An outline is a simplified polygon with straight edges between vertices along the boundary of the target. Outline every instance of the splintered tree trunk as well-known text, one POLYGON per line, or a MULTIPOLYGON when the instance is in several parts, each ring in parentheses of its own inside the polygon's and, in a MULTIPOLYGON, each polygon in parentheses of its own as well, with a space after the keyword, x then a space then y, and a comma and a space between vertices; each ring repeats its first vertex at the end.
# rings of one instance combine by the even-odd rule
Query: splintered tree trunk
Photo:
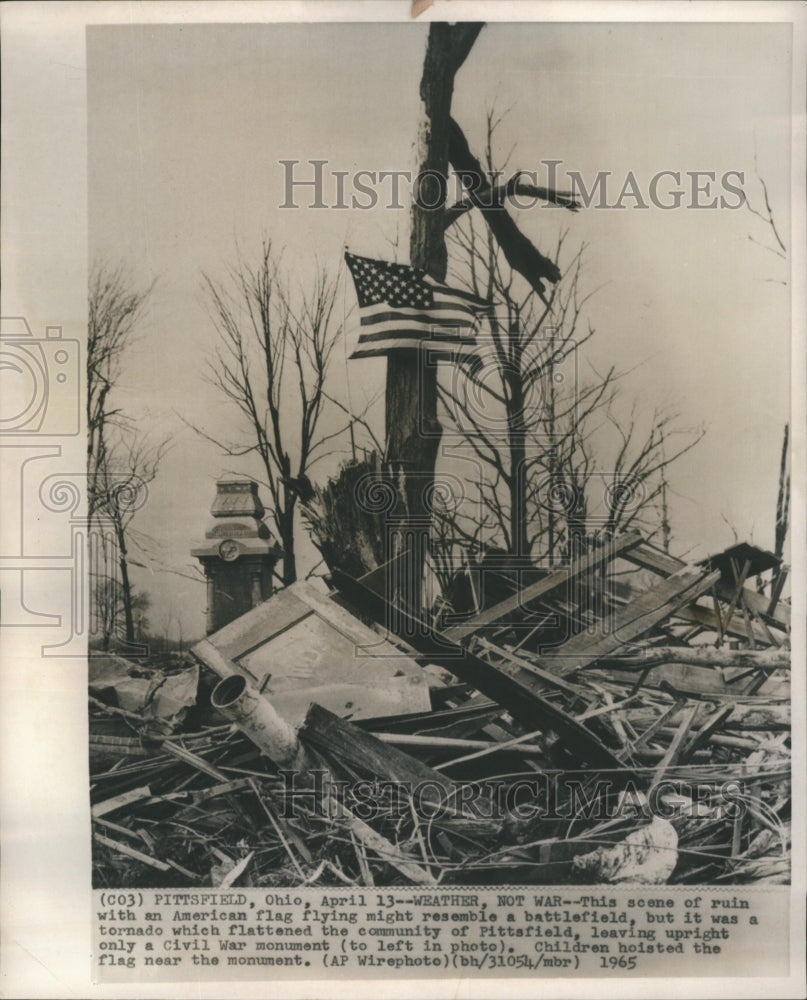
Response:
MULTIPOLYGON (((437 416, 437 368, 423 366, 418 352, 406 350, 390 356, 387 363, 386 408, 387 461, 398 495, 398 504, 391 514, 389 559, 397 557, 398 570, 388 581, 388 595, 392 603, 404 607, 415 620, 424 618, 423 577, 431 516, 429 501, 441 431, 437 416)), ((430 28, 420 88, 421 116, 418 137, 418 163, 421 201, 425 204, 439 203, 441 189, 437 178, 446 178, 448 170, 448 143, 451 101, 455 74, 467 55, 482 25, 451 25, 435 21, 430 28)), ((422 269, 438 280, 445 280, 447 265, 443 210, 421 207, 415 198, 411 212, 410 261, 413 267, 422 269)))
POLYGON ((283 552, 283 586, 289 586, 297 580, 296 565, 294 522, 295 509, 287 507, 278 519, 278 524, 281 548, 283 552))

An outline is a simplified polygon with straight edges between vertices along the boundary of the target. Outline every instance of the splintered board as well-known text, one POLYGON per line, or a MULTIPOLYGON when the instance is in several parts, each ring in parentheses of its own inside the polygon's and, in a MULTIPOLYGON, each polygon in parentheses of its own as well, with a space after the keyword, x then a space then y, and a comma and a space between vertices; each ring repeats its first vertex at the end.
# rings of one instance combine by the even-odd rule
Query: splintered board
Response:
POLYGON ((711 587, 719 577, 719 573, 706 574, 700 570, 681 570, 677 574, 661 581, 653 587, 635 596, 631 603, 617 611, 610 619, 597 622, 593 630, 579 633, 551 652, 542 653, 542 664, 548 669, 563 675, 610 655, 640 637, 683 605, 692 601, 711 587))

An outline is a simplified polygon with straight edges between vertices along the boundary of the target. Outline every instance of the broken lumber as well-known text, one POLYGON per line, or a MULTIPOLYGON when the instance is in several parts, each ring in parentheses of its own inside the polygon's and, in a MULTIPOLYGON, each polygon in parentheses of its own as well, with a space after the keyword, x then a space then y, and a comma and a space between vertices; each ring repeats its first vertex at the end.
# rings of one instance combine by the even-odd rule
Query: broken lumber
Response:
POLYGON ((393 867, 413 883, 421 885, 437 885, 437 879, 428 871, 405 856, 397 847, 387 840, 366 823, 349 812, 347 819, 350 829, 364 845, 372 850, 385 862, 393 867))
POLYGON ((682 720, 666 750, 665 754, 654 771, 653 784, 658 785, 661 781, 667 769, 676 763, 684 742, 695 719, 701 707, 697 704, 685 710, 682 720))
POLYGON ((755 650, 743 649, 735 650, 702 646, 704 647, 658 647, 646 648, 638 656, 606 658, 599 661, 600 667, 613 667, 623 670, 643 670, 648 667, 672 663, 720 668, 747 667, 768 672, 784 668, 789 668, 791 664, 791 655, 789 650, 777 649, 755 650))
POLYGON ((137 850, 124 843, 112 839, 98 833, 93 834, 95 840, 110 849, 118 853, 138 861, 162 872, 167 872, 171 870, 171 866, 137 850))
POLYGON ((124 808, 136 802, 151 796, 151 789, 147 786, 141 786, 95 804, 91 808, 91 814, 93 819, 97 819, 106 815, 111 812, 124 808))
POLYGON ((487 626, 500 624, 505 617, 516 611, 525 609, 528 604, 545 595, 564 586, 570 581, 581 575, 606 563, 641 542, 641 535, 636 531, 626 533, 605 546, 588 553, 568 566, 550 573, 542 579, 520 590, 510 597, 483 611, 469 621, 454 626, 441 633, 452 641, 458 641, 469 636, 487 626))
MULTIPOLYGON (((683 561, 663 552, 644 541, 625 552, 623 558, 635 565, 666 577, 674 574, 685 568, 687 564, 683 561)), ((740 593, 740 598, 750 611, 765 618, 786 630, 790 625, 790 608, 786 605, 780 605, 775 616, 776 602, 768 599, 744 586, 740 593)), ((730 601, 737 589, 720 580, 716 584, 717 595, 724 601, 730 601)))
MULTIPOLYGON (((432 750, 450 749, 455 750, 494 752, 508 749, 514 741, 499 742, 488 740, 470 739, 411 734, 401 734, 382 732, 372 734, 382 742, 398 746, 408 746, 432 750)), ((533 755, 541 755, 545 753, 545 748, 533 743, 518 743, 518 752, 533 755)))
POLYGON ((303 742, 310 745, 325 755, 378 778, 402 783, 426 781, 435 783, 450 792, 453 786, 445 777, 425 764, 335 715, 318 704, 312 704, 298 733, 303 742))
POLYGON ((683 605, 692 601, 712 586, 720 576, 717 571, 705 575, 701 570, 685 569, 638 595, 627 605, 619 609, 610 621, 606 619, 595 624, 599 634, 592 635, 587 630, 572 637, 551 653, 543 654, 543 664, 563 675, 584 667, 611 654, 632 640, 640 637, 683 605), (600 631, 603 625, 609 626, 604 636, 600 631))
MULTIPOLYGON (((719 619, 714 609, 694 603, 686 607, 682 607, 677 613, 677 617, 684 621, 696 624, 715 632, 733 636, 744 640, 748 640, 748 629, 744 618, 738 614, 733 614, 729 620, 722 615, 719 619)), ((763 629, 759 626, 752 623, 751 628, 751 633, 755 641, 767 645, 769 641, 763 629)))
POLYGON ((508 663, 506 659, 494 666, 432 629, 427 623, 416 620, 401 608, 394 608, 380 595, 366 588, 358 582, 337 570, 333 574, 334 583, 347 597, 366 609, 381 624, 396 622, 410 642, 435 662, 440 663, 487 696, 497 701, 531 730, 544 727, 553 729, 563 741, 568 751, 581 761, 614 770, 619 779, 638 781, 637 775, 628 767, 588 729, 542 695, 545 686, 532 673, 515 663, 508 663))

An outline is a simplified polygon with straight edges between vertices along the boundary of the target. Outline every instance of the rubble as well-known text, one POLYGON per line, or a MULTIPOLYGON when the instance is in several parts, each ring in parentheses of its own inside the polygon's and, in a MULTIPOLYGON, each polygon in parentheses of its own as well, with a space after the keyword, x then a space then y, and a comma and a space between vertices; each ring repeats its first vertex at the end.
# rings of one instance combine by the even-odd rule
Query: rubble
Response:
POLYGON ((181 725, 188 710, 196 704, 199 681, 199 666, 194 664, 171 674, 159 669, 144 668, 115 655, 100 655, 91 657, 89 669, 89 690, 91 699, 95 698, 100 705, 116 706, 122 714, 133 713, 147 720, 153 720, 155 728, 170 733, 181 725))
POLYGON ((357 579, 332 566, 332 590, 309 583, 290 586, 197 645, 172 675, 107 657, 91 664, 91 783, 95 886, 228 885, 549 884, 607 882, 614 884, 772 883, 788 881, 790 857, 789 605, 750 588, 748 576, 780 569, 778 560, 750 546, 736 546, 693 567, 660 552, 633 531, 589 551, 566 567, 531 571, 529 582, 513 594, 502 579, 487 588, 482 576, 453 591, 478 603, 446 608, 432 622, 413 622, 388 603, 379 568, 357 579))

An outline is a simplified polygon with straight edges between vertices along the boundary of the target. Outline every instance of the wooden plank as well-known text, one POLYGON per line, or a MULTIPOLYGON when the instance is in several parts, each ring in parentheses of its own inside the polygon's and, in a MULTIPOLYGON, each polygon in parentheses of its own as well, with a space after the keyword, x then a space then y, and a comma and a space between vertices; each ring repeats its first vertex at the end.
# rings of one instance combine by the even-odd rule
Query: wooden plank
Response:
MULTIPOLYGON (((533 746, 528 741, 542 735, 541 731, 525 734, 500 743, 496 742, 440 764, 436 766, 443 769, 484 757, 494 753, 517 747, 521 753, 526 752, 528 747, 533 746)), ((541 754, 545 753, 545 749, 535 746, 535 751, 541 754)))
POLYGON ((583 697, 590 698, 590 693, 583 687, 568 682, 528 659, 480 637, 475 637, 472 650, 477 652, 480 648, 487 654, 503 658, 533 674, 554 689, 561 690, 574 697, 583 697))
POLYGON ((679 572, 687 566, 685 562, 658 549, 646 542, 642 542, 623 554, 622 558, 640 567, 654 572, 666 577, 679 572))
POLYGON ((776 648, 761 650, 737 649, 717 649, 710 646, 690 647, 661 647, 655 646, 642 650, 638 655, 608 660, 606 665, 626 669, 642 670, 648 667, 671 663, 689 664, 717 668, 749 667, 770 672, 779 669, 789 669, 791 664, 791 651, 776 648))
MULTIPOLYGON (((666 577, 675 574, 686 567, 686 563, 657 549, 645 542, 643 542, 624 553, 621 557, 633 564, 666 577)), ((790 628, 790 608, 786 605, 781 605, 774 616, 768 599, 747 587, 743 587, 741 597, 746 606, 754 613, 765 617, 775 624, 779 623, 784 629, 790 628)), ((720 580, 716 584, 717 595, 724 601, 730 601, 736 589, 720 580)))
POLYGON ((688 762, 696 751, 706 744, 713 733, 722 726, 733 712, 736 706, 732 703, 718 708, 712 715, 708 717, 700 728, 691 738, 681 752, 681 762, 688 762))
POLYGON ((228 779, 226 775, 218 769, 187 749, 165 739, 162 744, 163 749, 174 756, 178 759, 221 783, 226 783, 228 779))
POLYGON ((276 593, 269 599, 206 638, 227 658, 233 659, 266 642, 274 636, 305 618, 312 613, 311 607, 301 599, 290 587, 276 593))
POLYGON ((385 780, 404 782, 432 781, 449 790, 452 784, 445 777, 425 764, 335 715, 319 705, 313 704, 309 709, 304 722, 298 733, 299 738, 328 757, 343 762, 360 771, 385 780))
MULTIPOLYGON (((737 687, 728 684, 720 671, 710 668, 674 662, 667 662, 663 666, 651 667, 643 682, 643 686, 656 689, 665 681, 672 685, 675 689, 689 696, 726 697, 735 698, 739 695, 737 687)), ((623 673, 618 661, 604 661, 602 665, 603 670, 607 670, 606 678, 619 683, 630 684, 638 669, 631 666, 631 672, 623 673)), ((775 698, 788 698, 790 689, 788 680, 769 679, 759 695, 775 698)), ((589 675, 593 679, 600 676, 599 671, 595 670, 589 675)))
MULTIPOLYGON (((708 738, 707 742, 714 745, 753 751, 759 749, 760 745, 760 741, 739 737, 731 736, 721 733, 712 733, 708 738)), ((673 727, 664 727, 661 731, 662 734, 669 737, 675 737, 677 730, 673 727)))
MULTIPOLYGON (((719 633, 720 625, 724 633, 747 641, 748 635, 743 618, 736 614, 728 622, 724 619, 719 621, 713 609, 693 603, 686 607, 680 608, 675 615, 683 621, 695 623, 719 633)), ((752 634, 756 640, 767 646, 768 642, 763 631, 757 626, 752 626, 752 634)))
MULTIPOLYGON (((374 780, 389 781, 408 788, 430 786, 426 802, 446 807, 450 814, 460 807, 455 784, 435 769, 391 745, 339 718, 319 705, 313 704, 310 708, 305 721, 298 734, 301 740, 328 761, 346 764, 350 768, 374 780)), ((471 821, 471 828, 477 835, 495 837, 501 833, 502 821, 494 818, 474 817, 471 821)), ((457 818, 469 820, 460 813, 457 818)))
POLYGON ((683 743, 696 716, 701 708, 697 704, 685 711, 684 716, 665 752, 664 756, 655 769, 651 785, 658 785, 669 767, 673 766, 676 762, 683 743))
POLYGON ((512 715, 532 730, 542 727, 551 728, 559 735, 567 749, 580 761, 615 770, 615 777, 636 782, 640 780, 635 772, 627 766, 589 730, 543 696, 544 682, 518 664, 505 661, 494 666, 433 630, 425 623, 416 621, 401 609, 393 609, 382 597, 336 569, 333 574, 334 582, 340 590, 380 622, 396 622, 409 639, 434 662, 441 664, 510 711, 512 715))
POLYGON ((242 791, 250 787, 251 778, 237 778, 200 790, 171 792, 156 796, 151 800, 152 802, 178 800, 180 804, 190 803, 194 805, 198 805, 212 798, 242 791))
POLYGON ((767 608, 766 612, 769 616, 778 615, 789 627, 790 621, 790 605, 779 605, 779 602, 785 581, 788 575, 788 570, 782 566, 773 584, 771 596, 767 608))
POLYGON ((771 602, 768 598, 747 587, 743 589, 742 599, 747 608, 754 614, 769 621, 781 627, 785 630, 789 629, 791 622, 790 606, 782 603, 777 609, 776 604, 771 602))
MULTIPOLYGON (((404 747, 412 747, 430 750, 450 749, 455 750, 494 752, 507 749, 514 741, 510 740, 500 743, 496 741, 448 737, 424 734, 410 734, 375 732, 374 736, 383 743, 404 747)), ((546 751, 546 747, 528 743, 519 743, 518 748, 521 753, 544 755, 546 751)))
POLYGON ((628 532, 612 541, 601 549, 594 550, 569 566, 551 573, 542 579, 518 591, 510 597, 483 611, 471 620, 445 630, 442 634, 452 641, 456 642, 492 624, 499 624, 503 618, 521 609, 538 598, 560 588, 576 577, 623 554, 641 541, 641 535, 637 532, 628 532))
POLYGON ((142 838, 139 832, 127 828, 105 818, 100 818, 93 816, 92 822, 106 829, 109 829, 121 835, 135 840, 141 842, 142 838))
POLYGON ((158 870, 162 872, 167 872, 171 871, 171 866, 161 861, 132 848, 128 845, 121 842, 110 839, 98 833, 94 833, 94 839, 115 852, 131 858, 158 870))
MULTIPOLYGON (((487 721, 500 715, 503 710, 494 701, 479 698, 459 707, 437 711, 369 719, 351 720, 353 724, 366 731, 383 728, 385 732, 407 733, 416 732, 438 732, 448 736, 452 734, 447 731, 456 725, 476 725, 480 727, 487 721)), ((464 689, 468 691, 468 685, 462 685, 464 689)))
POLYGON ((392 866, 414 884, 423 885, 437 885, 437 880, 428 870, 417 864, 402 853, 400 849, 384 838, 355 815, 348 813, 347 821, 351 830, 361 840, 364 845, 374 851, 383 861, 392 866))
POLYGON ((702 570, 688 569, 661 581, 653 587, 636 596, 630 603, 616 612, 613 618, 613 626, 607 634, 591 635, 587 631, 574 636, 550 654, 543 654, 542 661, 547 669, 556 671, 562 676, 613 654, 627 643, 639 637, 669 616, 682 605, 689 603, 711 587, 719 576, 717 571, 705 576, 702 570))
POLYGON ((132 789, 113 797, 97 803, 91 807, 91 814, 93 819, 97 819, 109 813, 133 804, 141 800, 151 797, 151 790, 147 785, 132 789))
MULTIPOLYGON (((769 600, 748 587, 743 587, 740 597, 742 601, 751 612, 766 619, 771 623, 785 631, 791 626, 790 606, 784 604, 780 605, 775 615, 769 612, 769 600)), ((716 589, 718 594, 723 600, 727 600, 731 588, 719 582, 716 589)))
POLYGON ((645 730, 633 744, 633 750, 636 751, 645 746, 653 737, 658 732, 660 732, 667 722, 684 707, 686 703, 686 699, 680 698, 669 707, 645 730))

